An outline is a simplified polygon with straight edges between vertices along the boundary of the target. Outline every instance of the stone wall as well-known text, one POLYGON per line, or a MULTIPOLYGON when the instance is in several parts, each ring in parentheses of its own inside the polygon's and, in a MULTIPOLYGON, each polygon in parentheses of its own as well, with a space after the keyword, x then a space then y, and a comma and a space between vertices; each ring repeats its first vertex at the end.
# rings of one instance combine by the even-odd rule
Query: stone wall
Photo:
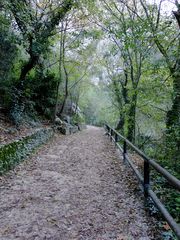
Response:
POLYGON ((9 144, 3 145, 0 148, 0 175, 1 175, 7 171, 14 168, 16 165, 22 161, 36 149, 40 146, 45 143, 53 136, 54 132, 52 128, 48 128, 44 129, 45 128, 37 130, 37 131, 31 135, 29 135, 13 142, 9 144))

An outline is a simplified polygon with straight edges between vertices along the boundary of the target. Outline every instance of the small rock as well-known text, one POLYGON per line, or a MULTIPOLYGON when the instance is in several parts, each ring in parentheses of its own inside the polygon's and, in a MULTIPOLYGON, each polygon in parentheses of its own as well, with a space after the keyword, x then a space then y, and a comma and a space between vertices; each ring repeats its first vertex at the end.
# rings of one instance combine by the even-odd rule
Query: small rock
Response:
POLYGON ((55 120, 55 124, 60 125, 62 125, 63 122, 62 121, 60 118, 56 117, 55 120))

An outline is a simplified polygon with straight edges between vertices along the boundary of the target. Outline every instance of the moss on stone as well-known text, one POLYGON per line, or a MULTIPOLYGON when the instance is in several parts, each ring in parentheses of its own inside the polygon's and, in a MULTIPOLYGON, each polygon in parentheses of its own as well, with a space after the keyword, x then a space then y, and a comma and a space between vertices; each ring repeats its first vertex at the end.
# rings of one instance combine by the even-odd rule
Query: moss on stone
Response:
POLYGON ((0 147, 0 175, 1 175, 9 170, 14 168, 18 163, 24 160, 24 159, 41 145, 46 142, 52 137, 54 132, 51 128, 47 128, 49 129, 41 129, 31 135, 24 137, 9 144, 4 145, 0 147))

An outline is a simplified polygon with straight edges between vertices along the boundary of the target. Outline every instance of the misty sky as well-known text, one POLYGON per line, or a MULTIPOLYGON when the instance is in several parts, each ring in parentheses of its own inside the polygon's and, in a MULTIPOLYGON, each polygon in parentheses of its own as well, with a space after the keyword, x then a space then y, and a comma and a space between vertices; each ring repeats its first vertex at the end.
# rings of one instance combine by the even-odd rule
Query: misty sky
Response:
MULTIPOLYGON (((174 5, 175 1, 176 0, 164 0, 162 3, 162 9, 164 12, 171 13, 173 9, 174 11, 176 8, 175 3, 174 5)), ((160 4, 158 3, 162 0, 147 0, 151 3, 155 3, 160 4)))

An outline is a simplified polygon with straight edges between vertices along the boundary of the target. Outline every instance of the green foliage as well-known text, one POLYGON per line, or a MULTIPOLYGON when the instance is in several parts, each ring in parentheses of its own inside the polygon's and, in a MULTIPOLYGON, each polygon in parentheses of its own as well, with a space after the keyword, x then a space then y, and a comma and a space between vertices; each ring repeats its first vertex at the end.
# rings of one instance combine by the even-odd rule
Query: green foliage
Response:
POLYGON ((71 119, 71 124, 75 125, 84 124, 85 124, 85 119, 83 115, 81 114, 77 114, 77 113, 73 115, 71 119))
POLYGON ((31 109, 33 113, 35 111, 39 114, 44 115, 49 118, 52 118, 52 113, 53 115, 54 108, 56 101, 57 84, 58 80, 53 72, 46 71, 44 72, 41 68, 36 70, 35 74, 31 76, 29 76, 27 85, 25 91, 26 96, 27 100, 27 105, 26 105, 28 112, 30 108, 31 109))
POLYGON ((180 125, 176 126, 173 126, 169 129, 166 130, 165 152, 167 152, 163 155, 167 156, 165 158, 161 160, 165 166, 166 165, 168 168, 175 169, 173 170, 179 174, 178 178, 179 177, 180 179, 180 125))
MULTIPOLYGON (((179 119, 180 113, 179 102, 180 83, 179 85, 180 59, 179 36, 176 25, 176 19, 162 12, 158 12, 159 7, 155 4, 149 4, 149 1, 91 1, 85 0, 75 1, 71 0, 63 1, 42 1, 34 8, 34 1, 14 0, 0 1, 1 10, 0 17, 0 104, 9 108, 13 106, 11 114, 16 123, 21 123, 28 115, 34 119, 37 114, 52 118, 57 99, 60 103, 64 101, 66 72, 68 77, 68 98, 74 103, 80 107, 84 117, 77 114, 72 117, 72 124, 84 123, 101 126, 106 122, 115 127, 122 119, 123 134, 131 133, 131 140, 136 137, 135 142, 149 157, 154 158, 164 167, 179 179, 180 159, 180 136, 179 119), (59 22, 65 20, 69 24, 61 40, 59 22), (64 41, 64 62, 63 65, 59 47, 62 43, 64 41), (72 13, 70 9, 74 6, 77 10, 72 13)), ((0 148, 0 169, 1 173, 11 168, 24 158, 27 153, 32 151, 44 141, 46 134, 41 134, 45 137, 35 135, 0 148)), ((153 173, 154 189, 166 205, 171 214, 175 217, 180 208, 178 195, 157 173, 153 173)))
POLYGON ((113 125, 115 125, 116 120, 117 118, 117 114, 114 108, 112 107, 110 99, 106 88, 103 88, 100 83, 98 84, 94 84, 92 83, 87 85, 88 90, 84 96, 80 98, 79 105, 85 117, 85 121, 87 124, 99 126, 104 126, 104 123, 107 122, 113 125))
MULTIPOLYGON (((45 57, 47 58, 47 50, 49 50, 50 44, 50 37, 56 33, 56 26, 58 26, 59 22, 63 20, 65 16, 73 6, 74 2, 73 0, 69 0, 63 1, 61 5, 56 1, 54 2, 40 3, 36 5, 36 9, 33 1, 26 1, 22 0, 18 1, 14 0, 7 0, 6 3, 8 3, 5 8, 5 11, 11 11, 11 23, 14 23, 17 32, 21 39, 20 47, 23 47, 26 52, 26 59, 22 59, 22 64, 19 76, 17 77, 15 87, 13 91, 11 106, 11 120, 16 124, 20 124, 24 114, 29 104, 31 110, 33 106, 33 101, 28 101, 29 99, 33 94, 33 90, 31 85, 28 86, 29 89, 28 92, 26 88, 28 84, 27 81, 30 73, 37 65, 41 65, 45 57)), ((46 100, 48 104, 52 105, 52 100, 55 96, 49 97, 50 96, 45 96, 46 100)), ((51 115, 50 106, 48 105, 44 111, 47 115, 51 115)), ((44 77, 45 81, 53 79, 51 77, 44 77)), ((42 103, 42 94, 40 94, 40 100, 42 103)), ((45 90, 41 88, 42 92, 45 90)), ((51 95, 51 88, 50 93, 51 95)))
MULTIPOLYGON (((179 223, 180 219, 180 198, 178 190, 175 190, 160 174, 153 170, 151 171, 152 187, 152 188, 156 193, 159 198, 168 210, 178 223, 179 223)), ((173 175, 178 177, 176 172, 170 171, 173 175)))
POLYGON ((11 100, 11 97, 13 81, 13 75, 14 73, 13 68, 18 52, 17 45, 16 47, 17 38, 10 28, 10 20, 2 14, 0 14, 0 65, 0 93, 1 97, 0 100, 0 104, 8 108, 11 100))
POLYGON ((23 160, 31 153, 41 145, 47 141, 53 134, 53 130, 51 129, 41 129, 31 135, 18 140, 6 145, 0 147, 0 173, 1 175, 7 171, 14 168, 15 166, 23 160))

